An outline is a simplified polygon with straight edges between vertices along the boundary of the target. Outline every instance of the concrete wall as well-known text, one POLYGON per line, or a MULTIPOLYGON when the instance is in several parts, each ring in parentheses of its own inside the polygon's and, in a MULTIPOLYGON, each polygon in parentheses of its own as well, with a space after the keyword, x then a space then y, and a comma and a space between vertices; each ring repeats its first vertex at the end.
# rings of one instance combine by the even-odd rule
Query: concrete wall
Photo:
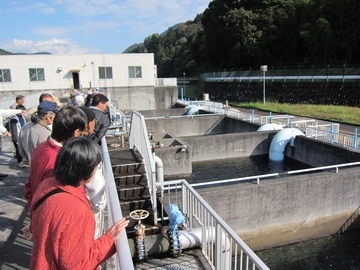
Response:
POLYGON ((285 155, 289 157, 314 167, 318 167, 345 163, 358 162, 360 161, 360 152, 350 150, 352 149, 342 147, 336 144, 332 144, 320 141, 311 138, 300 136, 295 137, 295 147, 291 147, 288 145, 285 150, 285 155))
MULTIPOLYGON (((217 122, 221 122, 223 116, 213 115, 215 116, 197 117, 192 117, 190 116, 182 118, 175 118, 152 120, 146 120, 147 131, 151 133, 159 132, 163 130, 167 133, 171 133, 178 137, 189 136, 196 136, 205 134, 212 131, 217 122)), ((215 133, 219 133, 223 132, 224 128, 219 128, 215 133)))
POLYGON ((271 180, 262 180, 259 185, 255 183, 244 183, 232 185, 224 185, 220 187, 202 188, 197 188, 197 191, 227 223, 254 250, 269 248, 294 242, 307 240, 328 235, 351 228, 360 227, 360 212, 359 208, 360 202, 360 169, 355 167, 350 169, 340 169, 339 174, 334 171, 306 174, 271 180))
POLYGON ((171 133, 178 137, 196 136, 203 135, 211 135, 228 133, 241 132, 249 132, 257 130, 258 126, 244 121, 228 118, 222 115, 202 115, 200 116, 189 116, 181 118, 175 118, 152 120, 146 120, 146 124, 148 132, 154 133, 159 132, 164 130, 166 132, 171 133))
POLYGON ((241 133, 233 133, 217 135, 207 136, 186 137, 182 139, 188 147, 190 147, 192 155, 192 161, 203 161, 239 157, 246 157, 256 155, 268 154, 271 141, 277 132, 263 132, 241 133))
POLYGON ((116 98, 118 101, 119 109, 124 110, 134 109, 137 110, 145 109, 146 110, 155 110, 156 106, 154 92, 154 87, 150 86, 142 87, 126 87, 118 88, 120 87, 110 89, 106 89, 106 92, 110 92, 111 98, 116 98))
POLYGON ((145 117, 143 118, 154 117, 164 117, 175 116, 179 116, 186 115, 188 109, 182 108, 179 108, 175 109, 166 109, 148 110, 144 110, 138 111, 145 117))
POLYGON ((155 87, 154 91, 155 95, 156 110, 157 109, 170 109, 173 103, 174 104, 175 103, 178 97, 178 91, 177 86, 164 86, 162 87, 155 87))

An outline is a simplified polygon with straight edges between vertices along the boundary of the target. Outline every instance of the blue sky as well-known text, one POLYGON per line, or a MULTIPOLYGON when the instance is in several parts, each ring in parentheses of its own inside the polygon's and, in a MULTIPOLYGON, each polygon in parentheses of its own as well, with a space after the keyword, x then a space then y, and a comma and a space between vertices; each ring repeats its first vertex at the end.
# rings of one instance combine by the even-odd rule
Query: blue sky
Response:
POLYGON ((166 31, 172 25, 194 19, 197 13, 202 13, 207 7, 211 0, 128 0, 124 1, 108 0, 54 0, 41 2, 33 0, 9 1, 1 1, 0 10, 0 21, 2 28, 0 39, 0 48, 12 52, 32 53, 45 51, 54 54, 122 53, 128 47, 135 43, 141 43, 149 35, 166 31))

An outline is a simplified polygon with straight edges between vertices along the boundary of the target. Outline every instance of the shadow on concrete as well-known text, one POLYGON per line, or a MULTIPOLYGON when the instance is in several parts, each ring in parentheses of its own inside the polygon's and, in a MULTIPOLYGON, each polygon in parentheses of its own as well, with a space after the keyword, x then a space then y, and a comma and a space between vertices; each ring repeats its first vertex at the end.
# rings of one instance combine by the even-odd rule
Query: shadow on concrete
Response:
POLYGON ((21 229, 26 225, 29 224, 30 220, 28 213, 27 207, 24 208, 18 220, 14 224, 10 235, 7 240, 4 244, 0 249, 0 269, 4 270, 17 269, 29 269, 30 262, 32 249, 32 242, 23 237, 21 229))
POLYGON ((360 205, 354 212, 346 221, 341 227, 338 231, 337 233, 343 233, 350 230, 357 229, 360 227, 360 205))

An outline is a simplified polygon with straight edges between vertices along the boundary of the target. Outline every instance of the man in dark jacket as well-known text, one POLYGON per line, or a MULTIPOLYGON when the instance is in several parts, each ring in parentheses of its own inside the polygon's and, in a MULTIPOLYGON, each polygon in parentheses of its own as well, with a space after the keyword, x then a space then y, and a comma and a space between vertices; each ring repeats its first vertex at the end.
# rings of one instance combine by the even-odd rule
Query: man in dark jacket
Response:
POLYGON ((104 95, 104 94, 100 93, 93 96, 92 103, 90 109, 94 110, 96 121, 95 128, 93 133, 91 136, 100 146, 101 144, 101 140, 103 136, 105 136, 110 124, 108 116, 104 113, 107 107, 108 98, 104 95))

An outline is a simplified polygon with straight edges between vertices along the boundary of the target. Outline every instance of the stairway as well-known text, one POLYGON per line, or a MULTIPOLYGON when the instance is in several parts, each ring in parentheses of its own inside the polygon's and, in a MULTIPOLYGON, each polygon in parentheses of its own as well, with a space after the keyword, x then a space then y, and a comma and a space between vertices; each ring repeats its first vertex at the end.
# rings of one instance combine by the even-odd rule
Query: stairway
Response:
POLYGON ((118 148, 113 150, 109 149, 109 154, 113 170, 114 178, 120 202, 121 209, 123 216, 130 220, 129 226, 126 228, 127 232, 128 238, 133 238, 135 235, 134 227, 137 223, 137 221, 129 217, 130 212, 140 209, 149 211, 149 215, 146 219, 142 220, 142 224, 146 225, 145 234, 148 235, 156 234, 161 232, 160 226, 154 226, 153 213, 149 188, 147 182, 146 174, 144 165, 142 162, 142 157, 138 152, 131 149, 122 149, 118 148))

